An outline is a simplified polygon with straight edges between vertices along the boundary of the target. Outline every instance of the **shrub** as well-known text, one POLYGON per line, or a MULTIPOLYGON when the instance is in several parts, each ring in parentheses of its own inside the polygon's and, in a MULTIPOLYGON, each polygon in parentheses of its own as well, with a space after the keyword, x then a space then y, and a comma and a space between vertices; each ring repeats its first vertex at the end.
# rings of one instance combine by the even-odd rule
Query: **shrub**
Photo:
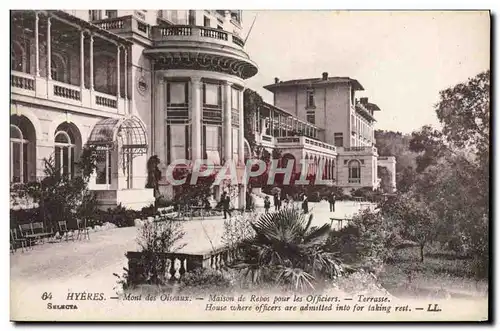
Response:
POLYGON ((185 292, 196 291, 213 291, 218 293, 230 290, 235 286, 235 278, 234 274, 226 270, 218 270, 203 268, 198 268, 193 271, 185 273, 181 279, 180 284, 180 289, 185 292))
POLYGON ((167 280, 166 275, 167 271, 167 261, 163 255, 157 253, 173 253, 183 248, 186 244, 177 244, 184 237, 185 233, 182 229, 182 223, 180 222, 169 220, 164 217, 160 221, 146 222, 139 228, 137 242, 140 248, 140 252, 143 253, 141 257, 140 265, 143 269, 145 279, 147 283, 164 284, 167 280))
POLYGON ((391 228, 386 219, 381 214, 372 212, 368 210, 364 210, 359 214, 354 216, 349 225, 337 231, 332 231, 328 240, 328 244, 332 251, 338 251, 346 263, 350 263, 377 273, 391 252, 391 248, 389 243, 392 236, 391 228))
POLYGON ((250 222, 258 217, 256 212, 250 213, 240 214, 233 216, 228 219, 224 220, 224 231, 222 235, 222 242, 230 248, 235 248, 246 239, 247 239, 255 235, 255 231, 253 230, 250 222))

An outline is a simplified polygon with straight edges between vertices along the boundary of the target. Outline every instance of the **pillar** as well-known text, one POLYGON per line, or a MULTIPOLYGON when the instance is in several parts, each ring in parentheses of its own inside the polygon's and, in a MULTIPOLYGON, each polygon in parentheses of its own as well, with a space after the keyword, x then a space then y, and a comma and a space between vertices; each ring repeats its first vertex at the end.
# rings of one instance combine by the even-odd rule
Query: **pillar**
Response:
POLYGON ((226 162, 232 159, 232 135, 231 112, 231 89, 232 84, 226 81, 223 86, 224 88, 224 96, 223 119, 223 125, 224 147, 224 158, 225 162, 226 162))
POLYGON ((128 97, 128 57, 127 50, 125 47, 124 52, 124 97, 127 101, 128 97))
POLYGON ((202 143, 201 139, 202 135, 201 118, 201 107, 202 109, 201 100, 201 79, 198 77, 191 77, 191 139, 192 140, 191 145, 191 160, 194 161, 202 158, 202 143))
POLYGON ((239 133, 238 142, 238 162, 241 166, 245 164, 244 157, 244 124, 243 95, 244 90, 243 89, 240 93, 238 100, 239 104, 239 128, 238 135, 239 133))
POLYGON ((120 97, 120 47, 121 46, 117 45, 117 93, 116 95, 118 100, 120 97))
POLYGON ((90 76, 89 82, 89 86, 90 90, 94 91, 94 77, 93 58, 94 53, 93 50, 93 45, 94 41, 92 33, 90 36, 89 51, 90 54, 89 55, 90 59, 89 62, 90 69, 89 67, 89 78, 90 76))
POLYGON ((40 76, 40 72, 39 57, 40 57, 39 52, 39 15, 37 11, 35 14, 35 73, 38 78, 40 76))
POLYGON ((166 85, 164 81, 164 77, 160 75, 157 80, 156 86, 155 97, 155 114, 154 133, 155 137, 154 148, 154 153, 157 154, 161 162, 166 162, 165 135, 165 96, 165 92, 166 85))
POLYGON ((80 83, 81 89, 84 89, 85 74, 83 73, 85 72, 84 65, 85 64, 84 59, 84 39, 85 37, 84 32, 85 31, 81 30, 80 41, 80 83))
POLYGON ((48 79, 52 79, 51 74, 51 19, 52 18, 48 17, 47 22, 47 77, 48 79))

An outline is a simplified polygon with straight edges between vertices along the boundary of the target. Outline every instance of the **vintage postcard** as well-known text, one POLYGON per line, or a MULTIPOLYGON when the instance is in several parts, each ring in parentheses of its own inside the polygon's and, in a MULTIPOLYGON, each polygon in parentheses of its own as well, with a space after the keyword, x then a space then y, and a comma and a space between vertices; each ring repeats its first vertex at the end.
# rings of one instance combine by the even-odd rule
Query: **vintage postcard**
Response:
POLYGON ((490 143, 490 11, 176 10, 32 10, 10 11, 10 313, 11 321, 456 321, 486 322, 491 319, 489 300, 490 143))

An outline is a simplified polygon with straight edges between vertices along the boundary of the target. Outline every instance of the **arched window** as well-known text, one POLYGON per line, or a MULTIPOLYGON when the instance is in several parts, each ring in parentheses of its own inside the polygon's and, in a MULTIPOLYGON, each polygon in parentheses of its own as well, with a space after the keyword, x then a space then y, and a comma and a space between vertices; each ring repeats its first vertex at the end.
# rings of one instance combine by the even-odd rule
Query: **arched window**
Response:
POLYGON ((25 183, 35 179, 36 173, 36 134, 35 129, 31 121, 25 116, 12 115, 10 119, 10 178, 12 183, 25 183))
POLYGON ((28 178, 28 169, 27 165, 28 157, 28 145, 29 141, 25 139, 22 131, 17 125, 11 124, 10 127, 10 169, 11 169, 10 178, 12 183, 23 183, 27 182, 28 178))
POLYGON ((20 44, 16 42, 12 42, 11 55, 11 70, 15 71, 24 72, 24 51, 20 44))
POLYGON ((360 162, 357 160, 350 160, 348 164, 348 169, 349 173, 348 182, 351 183, 360 183, 361 181, 361 169, 360 162))
POLYGON ((74 176, 75 150, 75 140, 70 130, 62 130, 55 133, 55 162, 56 168, 60 170, 61 174, 70 178, 74 176))

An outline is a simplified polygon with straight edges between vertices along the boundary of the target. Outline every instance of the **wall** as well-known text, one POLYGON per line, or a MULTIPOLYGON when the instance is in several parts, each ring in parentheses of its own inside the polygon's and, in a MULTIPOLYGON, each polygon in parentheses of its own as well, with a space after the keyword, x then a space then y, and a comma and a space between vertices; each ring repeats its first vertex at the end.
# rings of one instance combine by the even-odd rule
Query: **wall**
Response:
MULTIPOLYGON (((349 124, 349 113, 350 91, 350 86, 347 83, 331 85, 326 88, 322 87, 317 87, 314 89, 315 93, 315 107, 314 111, 315 117, 315 125, 324 130, 322 140, 329 144, 334 144, 334 132, 342 132, 344 135, 344 146, 347 146, 350 137, 349 124)), ((281 89, 275 93, 275 105, 293 114, 303 121, 306 121, 308 109, 306 108, 307 102, 307 86, 293 87, 281 89)))
POLYGON ((345 147, 350 136, 349 126, 350 92, 350 87, 348 83, 342 83, 340 84, 336 84, 329 88, 326 93, 326 108, 323 113, 325 117, 324 123, 325 133, 325 142, 334 145, 334 133, 339 132, 343 132, 344 142, 344 147, 345 147))

